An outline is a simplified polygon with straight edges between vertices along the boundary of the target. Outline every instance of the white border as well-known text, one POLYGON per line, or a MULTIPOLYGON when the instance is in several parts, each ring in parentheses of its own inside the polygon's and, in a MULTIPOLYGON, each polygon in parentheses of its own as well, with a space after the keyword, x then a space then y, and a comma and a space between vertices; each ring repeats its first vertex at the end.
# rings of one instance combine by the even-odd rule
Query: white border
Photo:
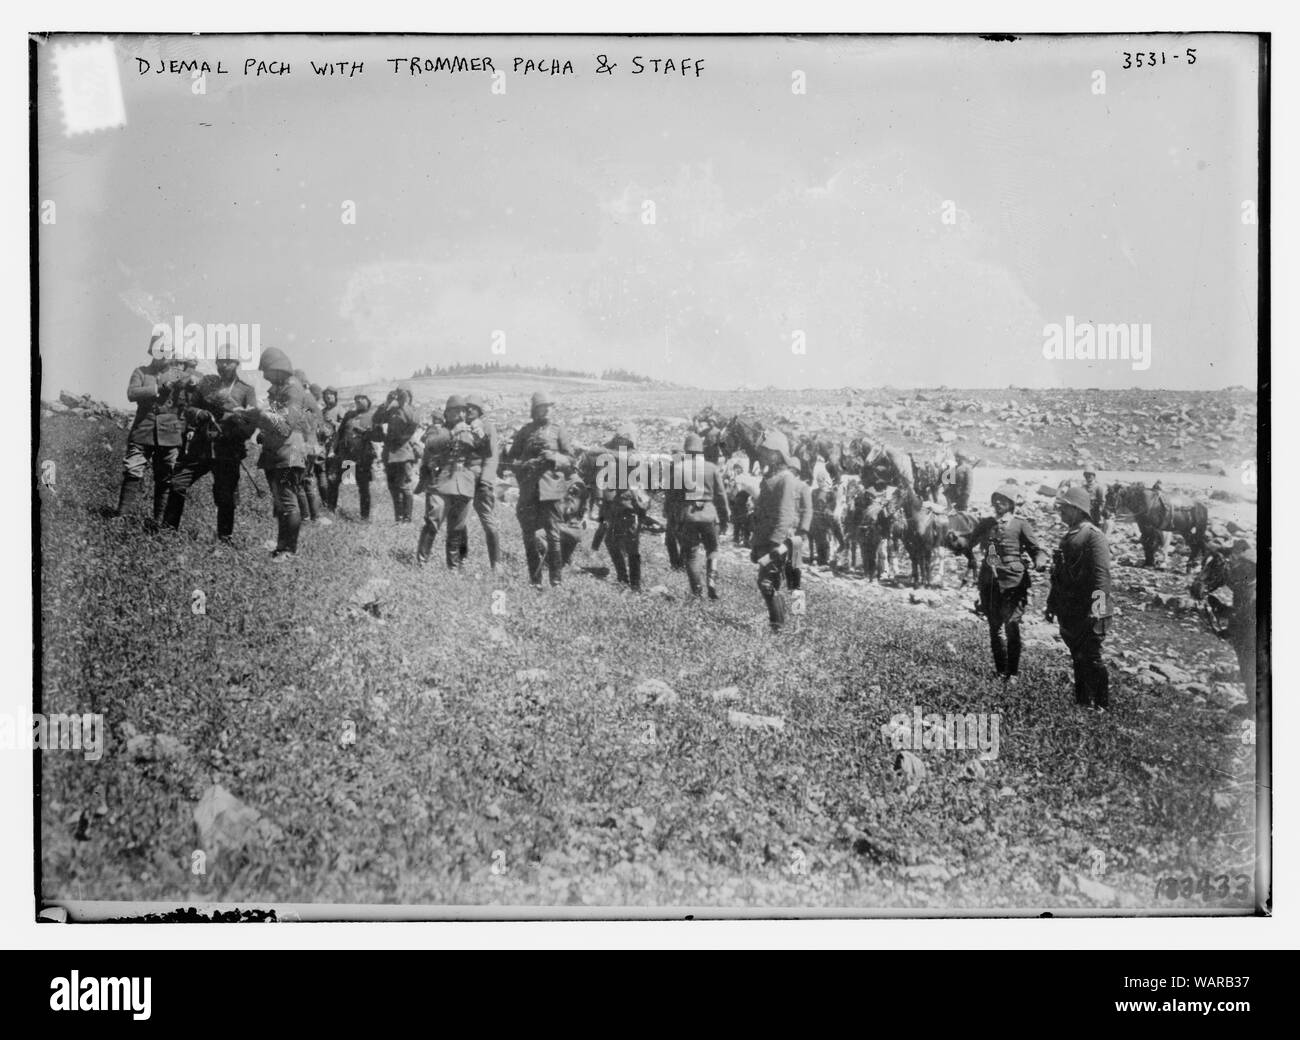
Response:
MULTIPOLYGON (((1294 195, 1280 189, 1297 183, 1295 112, 1300 111, 1290 13, 1283 5, 1242 0, 1230 5, 1192 0, 1169 3, 1098 2, 1052 7, 1039 2, 865 6, 807 0, 795 6, 764 0, 705 9, 699 0, 666 0, 629 9, 602 3, 528 3, 523 0, 436 8, 374 0, 362 5, 269 6, 245 0, 182 10, 157 0, 112 8, 79 0, 58 5, 11 5, 1 15, 6 60, 0 63, 4 190, 15 222, 28 197, 28 63, 25 34, 29 31, 193 31, 658 32, 1075 32, 1185 30, 1271 31, 1272 39, 1272 191, 1274 384, 1275 444, 1300 444, 1299 409, 1287 406, 1293 368, 1279 306, 1300 282, 1296 264, 1297 221, 1294 195)), ((203 925, 131 926, 37 926, 33 921, 31 756, 0 751, 0 947, 91 949, 276 948, 749 948, 775 946, 797 948, 997 949, 1002 948, 1294 948, 1298 946, 1295 853, 1296 758, 1275 738, 1274 918, 1014 921, 692 922, 325 924, 278 928, 203 925)), ((9 670, 0 698, 0 711, 30 710, 31 653, 30 546, 29 415, 25 401, 13 464, 18 489, 0 513, 0 544, 7 546, 0 645, 9 670)), ((1293 732, 1293 659, 1283 634, 1291 631, 1293 599, 1281 592, 1297 574, 1293 539, 1281 539, 1274 555, 1274 731, 1293 732)), ((28 253, 25 248, 3 256, 3 313, 11 315, 11 349, 22 354, 9 385, 26 394, 31 379, 25 344, 30 344, 28 253)), ((1275 515, 1296 523, 1297 490, 1286 456, 1275 460, 1275 515)))

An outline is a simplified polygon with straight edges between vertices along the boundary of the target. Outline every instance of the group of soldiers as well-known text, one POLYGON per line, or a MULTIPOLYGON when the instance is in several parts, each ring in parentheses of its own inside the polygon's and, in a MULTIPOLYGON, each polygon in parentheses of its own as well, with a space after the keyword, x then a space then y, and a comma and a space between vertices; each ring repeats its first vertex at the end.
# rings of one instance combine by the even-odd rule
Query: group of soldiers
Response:
MULTIPOLYGON (((621 426, 605 444, 600 473, 582 473, 582 452, 552 417, 553 400, 544 390, 531 395, 530 418, 504 450, 483 400, 475 394, 449 396, 440 422, 420 423, 406 385, 392 391, 378 408, 361 393, 345 411, 336 389, 312 384, 279 348, 263 350, 258 367, 270 386, 265 406, 239 374, 239 359, 230 351, 218 351, 215 375, 198 373, 193 363, 169 357, 154 337, 150 361, 132 372, 127 395, 138 408, 129 434, 117 514, 134 513, 146 467, 153 470, 153 524, 178 528, 187 498, 200 479, 211 472, 219 541, 232 541, 239 483, 250 438, 256 438, 278 525, 272 561, 293 560, 303 522, 325 524, 336 510, 345 467, 352 464, 363 522, 370 520, 373 465, 381 462, 398 524, 411 523, 415 495, 427 496, 415 560, 427 565, 443 529, 446 566, 459 570, 468 556, 470 512, 481 521, 489 567, 496 574, 502 559, 496 511, 500 469, 512 471, 519 487, 516 508, 531 585, 559 586, 593 508, 599 521, 591 548, 606 546, 618 580, 636 591, 643 585, 641 534, 663 531, 672 567, 685 570, 692 598, 717 599, 719 538, 733 522, 737 541, 747 545, 773 634, 804 610, 803 557, 825 564, 831 539, 843 545, 831 480, 822 465, 806 482, 785 433, 766 430, 755 448, 762 476, 726 468, 717 427, 707 420, 691 431, 671 460, 662 527, 651 516, 634 426, 621 426)), ((1076 702, 1106 710, 1110 683, 1100 650, 1112 615, 1105 489, 1089 466, 1082 485, 1063 487, 1055 503, 1068 529, 1054 555, 1046 617, 1057 622, 1072 659, 1076 702)), ((1046 570, 1048 558, 1027 519, 1016 514, 1022 489, 1006 484, 992 493, 993 516, 978 520, 970 541, 983 547, 978 609, 987 619, 995 671, 1010 684, 1017 679, 1021 653, 1020 624, 1029 599, 1030 569, 1046 570)), ((900 454, 878 446, 868 454, 862 487, 878 491, 906 478, 900 454)), ((952 509, 969 508, 972 461, 959 453, 946 469, 941 487, 952 509)))

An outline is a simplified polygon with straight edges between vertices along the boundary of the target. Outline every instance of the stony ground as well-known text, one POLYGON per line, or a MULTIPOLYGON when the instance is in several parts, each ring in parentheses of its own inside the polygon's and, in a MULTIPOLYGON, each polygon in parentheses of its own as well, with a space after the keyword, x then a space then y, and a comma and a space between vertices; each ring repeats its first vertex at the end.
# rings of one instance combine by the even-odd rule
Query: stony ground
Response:
MULTIPOLYGON (((114 498, 124 434, 111 414, 78 414, 76 403, 42 419, 39 458, 57 462, 57 485, 42 491, 43 710, 104 712, 110 736, 98 763, 66 751, 41 756, 41 891, 47 898, 695 906, 1039 909, 1249 908, 1253 899, 1254 755, 1233 656, 1186 608, 1181 549, 1160 572, 1139 568, 1133 528, 1116 528, 1115 581, 1121 613, 1106 644, 1118 682, 1110 715, 1079 711, 1070 702, 1067 655, 1049 625, 1030 621, 1021 684, 1008 690, 991 674, 983 626, 951 567, 940 590, 912 590, 827 570, 808 572, 808 613, 799 631, 771 640, 746 555, 727 549, 719 604, 688 603, 683 576, 668 570, 661 542, 646 540, 648 591, 636 597, 592 573, 609 561, 581 549, 563 590, 533 593, 514 559, 495 584, 484 571, 477 529, 468 573, 414 569, 414 528, 394 526, 382 497, 370 526, 355 521, 355 488, 345 486, 339 523, 305 531, 300 559, 286 568, 268 565, 269 507, 245 487, 235 551, 213 545, 211 503, 204 490, 177 536, 99 515, 114 498), (881 737, 892 715, 915 711, 998 714, 998 754, 918 749, 909 760, 881 737)), ((1228 424, 1215 445, 1202 438, 1209 399, 1169 394, 1143 403, 1142 430, 1168 412, 1169 438, 1197 445, 1174 484, 1217 492, 1215 520, 1253 530, 1253 490, 1216 459, 1254 458, 1254 442, 1228 424)), ((590 443, 623 416, 642 422, 648 447, 672 448, 703 393, 572 384, 559 417, 590 443)), ((989 446, 982 479, 1017 462, 1025 484, 1069 463, 1032 421, 1015 454, 989 446)), ((996 421, 1004 397, 927 391, 923 414, 952 423, 996 421)), ((1115 395, 1073 394, 1051 407, 1103 426, 1127 414, 1115 395)), ((521 415, 528 383, 492 385, 496 410, 521 415)), ((796 418, 809 396, 771 392, 751 403, 796 418)), ((1217 415, 1254 416, 1254 395, 1216 399, 1217 415)), ((1043 498, 1028 509, 1049 545, 1060 536, 1043 498)), ((909 394, 896 396, 900 422, 920 407, 909 394)), ((447 390, 431 380, 417 399, 435 401, 447 390)), ((507 548, 518 557, 518 535, 507 522, 507 548)), ((1029 616, 1041 617, 1042 585, 1029 616)))

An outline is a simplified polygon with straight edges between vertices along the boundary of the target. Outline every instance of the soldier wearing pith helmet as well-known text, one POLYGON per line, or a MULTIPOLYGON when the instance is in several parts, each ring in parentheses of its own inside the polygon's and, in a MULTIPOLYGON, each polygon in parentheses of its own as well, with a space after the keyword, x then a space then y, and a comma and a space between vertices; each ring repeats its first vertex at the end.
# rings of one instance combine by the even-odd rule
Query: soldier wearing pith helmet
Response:
POLYGON ((459 569, 465 557, 468 517, 475 490, 475 476, 471 464, 476 445, 475 437, 465 419, 466 400, 459 395, 452 395, 445 404, 443 425, 433 426, 425 436, 422 456, 420 487, 428 487, 425 518, 417 546, 417 558, 421 564, 428 561, 440 526, 445 522, 447 531, 445 545, 446 562, 449 568, 459 569))
POLYGON ((689 433, 685 438, 682 457, 673 464, 670 483, 674 489, 680 489, 682 504, 680 531, 681 545, 691 591, 698 598, 707 584, 709 599, 718 599, 717 577, 719 533, 725 533, 730 518, 722 475, 716 466, 707 460, 705 441, 699 434, 689 433))
POLYGON ((500 443, 495 424, 485 417, 486 407, 482 397, 475 392, 466 396, 466 418, 477 444, 470 463, 476 478, 474 509, 481 523, 491 569, 495 573, 499 559, 499 535, 495 509, 500 443))
POLYGON ((988 622, 991 648, 996 671, 1008 683, 1016 682, 1021 651, 1020 623, 1028 602, 1031 580, 1025 561, 1027 556, 1035 569, 1041 572, 1046 568, 1047 557, 1028 520, 1014 515, 1023 490, 1013 484, 1002 484, 993 493, 990 499, 996 515, 977 522, 969 537, 972 545, 984 544, 985 553, 978 577, 979 609, 988 622))
POLYGON ((516 433, 506 458, 516 470, 520 492, 516 512, 521 527, 531 584, 541 588, 543 563, 533 538, 539 528, 545 531, 546 548, 545 561, 552 587, 562 584, 563 552, 561 529, 563 521, 562 503, 567 490, 566 471, 572 468, 574 451, 567 435, 550 417, 553 399, 545 390, 532 394, 530 405, 531 421, 516 433))
POLYGON ((1090 520, 1092 500, 1083 487, 1071 487, 1057 498, 1057 507, 1068 528, 1053 559, 1052 583, 1045 614, 1047 621, 1058 620, 1061 637, 1070 651, 1073 667, 1076 704, 1105 710, 1110 702, 1108 673, 1101 655, 1102 645, 1113 611, 1111 606, 1110 555, 1105 533, 1090 520))

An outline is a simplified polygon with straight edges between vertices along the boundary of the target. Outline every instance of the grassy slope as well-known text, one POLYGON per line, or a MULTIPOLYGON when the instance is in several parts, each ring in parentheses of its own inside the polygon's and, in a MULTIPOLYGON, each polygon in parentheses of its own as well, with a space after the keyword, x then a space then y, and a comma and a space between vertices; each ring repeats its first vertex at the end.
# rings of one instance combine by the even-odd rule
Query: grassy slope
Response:
MULTIPOLYGON (((214 553, 209 483, 202 484, 180 535, 153 535, 93 513, 114 498, 122 433, 108 424, 56 418, 43 424, 41 456, 58 461, 59 493, 43 502, 44 710, 105 712, 110 741, 99 764, 69 753, 43 755, 41 884, 45 896, 123 899, 905 907, 1103 906, 1060 879, 1088 873, 1091 848, 1106 853, 1104 880, 1121 906, 1205 905, 1198 896, 1176 905, 1153 897, 1161 876, 1251 871, 1254 801, 1252 755, 1222 711, 1147 692, 1119 691, 1114 713, 1101 719, 1070 706, 1061 646, 1028 648, 1022 685, 1009 693, 990 678, 983 627, 973 616, 945 622, 901 596, 857 597, 819 582, 810 587, 808 629, 775 642, 766 637, 751 565, 727 558, 722 602, 699 608, 684 603, 684 577, 668 572, 661 542, 646 541, 648 583, 665 582, 673 596, 633 595, 576 572, 560 592, 533 593, 512 565, 495 615, 486 576, 412 567, 416 527, 396 528, 378 483, 374 523, 304 531, 302 557, 288 568, 269 566, 259 544, 274 531, 268 507, 244 488, 239 520, 245 551, 214 553), (966 752, 921 753, 930 773, 912 794, 899 787, 878 727, 918 703, 928 711, 1002 712, 1000 757, 972 779, 966 752), (202 878, 189 873, 197 838, 192 808, 209 784, 219 783, 278 823, 284 834, 268 848, 215 856, 202 878), (175 762, 140 762, 126 752, 122 724, 178 738, 190 750, 175 762), (762 734, 728 727, 727 707, 785 717, 784 733, 762 734), (381 623, 347 606, 352 593, 370 579, 386 579, 381 623), (663 678, 681 694, 678 704, 651 708, 633 690, 644 678, 663 678), (739 701, 714 702, 708 691, 736 685, 739 701), (207 616, 190 613, 194 588, 207 593, 207 616), (340 744, 345 719, 356 723, 356 745, 340 744), (521 681, 515 673, 538 667, 547 678, 521 681)), ((506 547, 519 550, 517 527, 505 516, 506 547)), ((473 563, 481 568, 481 534, 472 520, 473 563)), ((343 513, 355 515, 355 488, 344 487, 343 513)))

